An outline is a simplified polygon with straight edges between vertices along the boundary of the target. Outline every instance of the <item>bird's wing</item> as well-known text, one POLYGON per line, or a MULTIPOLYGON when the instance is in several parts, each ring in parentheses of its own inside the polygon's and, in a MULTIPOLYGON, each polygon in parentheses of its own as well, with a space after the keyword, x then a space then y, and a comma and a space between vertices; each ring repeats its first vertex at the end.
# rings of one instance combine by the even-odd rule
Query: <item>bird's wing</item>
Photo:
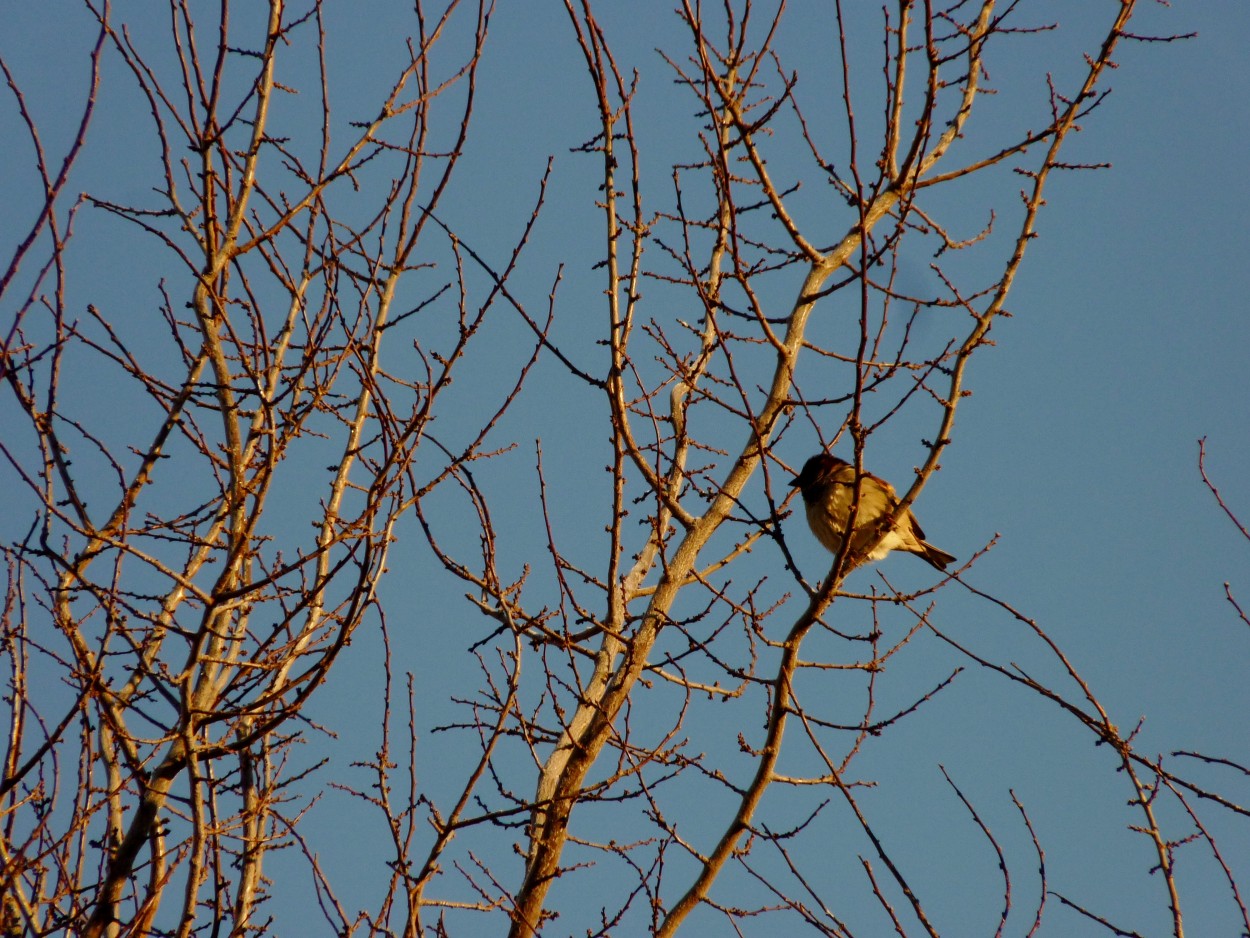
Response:
POLYGON ((910 521, 911 529, 915 536, 923 542, 925 539, 925 535, 918 521, 909 508, 906 513, 907 519, 910 521))
POLYGON ((891 507, 898 502, 898 497, 894 488, 890 483, 876 475, 871 473, 865 472, 864 477, 874 483, 880 488, 883 489, 890 502, 891 507))

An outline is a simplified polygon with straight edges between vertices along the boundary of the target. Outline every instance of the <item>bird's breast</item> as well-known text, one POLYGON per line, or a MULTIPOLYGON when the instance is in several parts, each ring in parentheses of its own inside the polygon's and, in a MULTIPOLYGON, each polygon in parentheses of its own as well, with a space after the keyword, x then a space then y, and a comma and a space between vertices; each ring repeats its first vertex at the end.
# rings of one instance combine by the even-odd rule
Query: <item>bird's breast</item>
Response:
MULTIPOLYGON (((805 504, 809 526, 824 547, 834 553, 840 550, 848 525, 854 489, 853 481, 837 481, 828 485, 813 499, 805 504)), ((866 478, 862 484, 856 522, 857 531, 868 533, 890 508, 888 496, 872 483, 872 479, 866 478)), ((868 560, 879 560, 892 550, 903 546, 905 539, 899 530, 900 524, 896 522, 894 529, 888 532, 868 556, 868 560)))
POLYGON ((835 516, 830 507, 818 501, 806 502, 806 514, 810 529, 822 545, 831 552, 836 553, 841 549, 847 514, 844 509, 840 522, 835 516))

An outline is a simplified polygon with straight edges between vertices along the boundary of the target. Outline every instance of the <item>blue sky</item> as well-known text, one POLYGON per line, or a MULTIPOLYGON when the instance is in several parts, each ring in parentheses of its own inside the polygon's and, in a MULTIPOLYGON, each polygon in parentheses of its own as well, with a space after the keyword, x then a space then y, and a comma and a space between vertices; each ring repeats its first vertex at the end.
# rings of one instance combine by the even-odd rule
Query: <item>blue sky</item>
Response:
MULTIPOLYGON (((1207 471, 1244 522, 1250 518, 1250 307, 1247 303, 1250 88, 1250 4, 1144 4, 1134 29, 1141 34, 1199 33, 1187 42, 1122 45, 1108 98, 1071 140, 1066 159, 1111 164, 1107 170, 1055 174, 1029 255, 989 348, 974 358, 952 445, 915 508, 931 541, 962 558, 999 539, 966 579, 1035 619, 1065 651, 1123 729, 1145 719, 1137 743, 1143 753, 1190 749, 1247 763, 1250 635, 1224 600, 1224 584, 1250 602, 1249 547, 1201 483, 1196 441, 1207 439, 1207 471)), ((1014 902, 1028 909, 1037 889, 1030 844, 1008 791, 1022 799, 1045 847, 1052 887, 1147 935, 1167 933, 1166 905, 1112 758, 1051 705, 974 670, 855 763, 856 777, 878 781, 860 796, 944 935, 991 934, 1000 909, 992 856, 940 776, 943 765, 1004 843, 1018 876, 1014 902)), ((466 158, 443 212, 478 251, 499 261, 528 219, 547 158, 554 159, 550 197, 515 287, 541 310, 557 265, 566 264, 555 334, 579 360, 594 362, 602 285, 595 160, 569 152, 595 131, 583 66, 560 5, 504 3, 494 16, 466 158)), ((495 443, 518 448, 479 472, 495 512, 505 564, 543 563, 533 441, 541 440, 557 535, 571 555, 601 554, 607 429, 599 402, 546 358, 495 443)), ((398 671, 413 671, 419 718, 418 768, 429 793, 445 798, 475 753, 464 737, 431 730, 464 715, 447 700, 466 695, 477 672, 464 649, 491 630, 437 565, 414 526, 401 530, 382 589, 398 671)), ((306 832, 352 909, 374 902, 386 870, 370 845, 377 823, 327 782, 363 783, 346 765, 371 754, 380 706, 380 637, 364 629, 308 711, 339 736, 315 742, 304 759, 332 758, 311 784, 325 794, 306 818, 306 832)), ((684 55, 688 42, 666 3, 600 11, 619 63, 641 74, 635 109, 652 209, 667 207, 671 163, 694 157, 690 101, 671 82, 656 47, 684 55)), ((963 147, 986 147, 1038 122, 1047 71, 1061 84, 1081 69, 1080 51, 1117 2, 1024 4, 1022 24, 1061 20, 1063 30, 1010 43, 988 65, 999 97, 985 99, 963 147)), ((26 91, 53 153, 70 130, 61 95, 78 100, 92 24, 73 3, 5 4, 0 53, 26 91)), ((183 275, 150 239, 86 209, 78 221, 72 303, 95 303, 142 337, 158 300, 157 280, 183 275)), ((123 68, 106 67, 100 107, 72 189, 141 201, 154 183, 145 113, 123 68)), ((335 12, 328 53, 342 122, 365 116, 410 28, 405 3, 370 0, 335 12)), ((863 935, 886 933, 856 859, 871 850, 834 805, 796 850, 810 864, 818 888, 863 935)), ((937 599, 937 625, 992 658, 1058 681, 1052 659, 1012 618, 952 585, 937 599)), ((791 6, 777 46, 803 77, 799 97, 816 117, 834 85, 825 69, 831 37, 819 3, 791 6)), ((1236 912, 1209 856, 1191 844, 1179 856, 1189 935, 1233 934, 1236 912)), ((499 399, 486 376, 513 373, 527 333, 511 320, 474 354, 448 422, 499 399)), ((943 679, 961 660, 931 638, 891 663, 880 706, 887 712, 943 679)), ((900 418, 869 443, 868 468, 899 483, 921 462, 932 414, 900 418)), ((756 718, 714 707, 693 713, 685 729, 695 750, 722 753, 730 772, 747 772, 735 738, 759 730, 756 718)), ((87 370, 68 379, 78 416, 121 437, 134 418, 122 388, 87 370)), ((675 785, 668 808, 698 845, 708 848, 732 806, 724 796, 675 785)), ((935 203, 966 236, 986 221, 983 205, 1010 203, 1020 181, 1008 175, 935 203)), ((314 927, 297 859, 290 850, 272 857, 272 872, 293 877, 273 905, 281 935, 314 927)), ((26 150, 6 145, 0 155, 0 203, 9 219, 24 219, 35 202, 26 150)), ((594 872, 557 886, 550 899, 565 912, 550 934, 583 933, 597 910, 594 872)), ((847 587, 866 591, 883 575, 909 589, 932 581, 924 564, 898 555, 853 576, 847 587)), ((848 225, 826 193, 813 190, 795 211, 831 244, 848 225)), ((828 557, 794 515, 784 524, 788 542, 809 581, 827 570, 828 557)), ((1250 872, 1250 834, 1212 814, 1228 863, 1250 872)), ((431 505, 453 547, 473 549, 463 503, 431 505)), ((1105 935, 1051 900, 1041 935, 1105 935)), ((759 550, 737 577, 773 576, 777 593, 789 588, 776 551, 759 550)), ((521 876, 507 839, 481 837, 464 848, 492 851, 509 886, 521 876)), ((778 452, 794 468, 818 445, 809 429, 796 428, 778 452)), ((766 819, 782 828, 811 807, 773 791, 766 819)), ((158 36, 162 24, 125 2, 114 13, 144 37, 158 36)), ((615 836, 610 812, 594 808, 577 817, 584 836, 615 836)), ((712 895, 722 901, 764 901, 738 872, 712 895)), ((277 120, 296 139, 313 125, 301 99, 277 120)), ((1194 768, 1194 775, 1245 804, 1229 773, 1194 768)), ((820 679, 807 692, 852 701, 861 690, 820 679)), ((781 173, 805 155, 780 139, 769 158, 781 173)), ((690 934, 720 934, 725 920, 707 911, 691 919, 690 934)), ((648 316, 682 318, 659 286, 648 316)), ((933 277, 920 261, 902 275, 931 288, 933 277)), ((838 111, 832 106, 827 139, 836 152, 838 111)), ((902 614, 883 621, 887 635, 907 627, 902 614)), ((0 120, 13 128, 12 98, 5 98, 0 120)), ((797 751, 791 771, 817 771, 797 751)), ((675 899, 681 863, 663 897, 675 899)), ((879 50, 862 49, 866 71, 879 50)))

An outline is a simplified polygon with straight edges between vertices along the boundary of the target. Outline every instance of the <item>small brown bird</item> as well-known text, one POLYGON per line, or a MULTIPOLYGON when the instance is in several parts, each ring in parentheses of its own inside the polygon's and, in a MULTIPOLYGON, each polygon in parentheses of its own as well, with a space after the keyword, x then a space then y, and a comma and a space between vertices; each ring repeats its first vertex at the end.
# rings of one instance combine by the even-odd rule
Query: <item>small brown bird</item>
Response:
MULTIPOLYGON (((822 545, 835 554, 841 549, 854 494, 855 470, 852 465, 823 451, 810 458, 790 485, 799 488, 804 499, 809 526, 822 545)), ((957 558, 925 542, 922 529, 909 508, 895 517, 892 530, 883 537, 866 559, 873 561, 883 559, 891 550, 900 550, 918 555, 938 570, 942 570, 957 558)), ((899 499, 893 486, 876 476, 864 471, 862 478, 853 549, 860 548, 871 538, 877 536, 877 523, 898 505, 899 499)))

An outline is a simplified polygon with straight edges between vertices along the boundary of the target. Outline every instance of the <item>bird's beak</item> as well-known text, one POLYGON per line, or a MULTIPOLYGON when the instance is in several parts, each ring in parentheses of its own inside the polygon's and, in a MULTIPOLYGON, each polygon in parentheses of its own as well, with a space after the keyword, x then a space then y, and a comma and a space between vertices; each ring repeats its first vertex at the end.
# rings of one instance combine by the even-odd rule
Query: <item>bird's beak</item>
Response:
POLYGON ((788 484, 789 487, 799 487, 801 484, 801 475, 799 476, 795 476, 788 484))

